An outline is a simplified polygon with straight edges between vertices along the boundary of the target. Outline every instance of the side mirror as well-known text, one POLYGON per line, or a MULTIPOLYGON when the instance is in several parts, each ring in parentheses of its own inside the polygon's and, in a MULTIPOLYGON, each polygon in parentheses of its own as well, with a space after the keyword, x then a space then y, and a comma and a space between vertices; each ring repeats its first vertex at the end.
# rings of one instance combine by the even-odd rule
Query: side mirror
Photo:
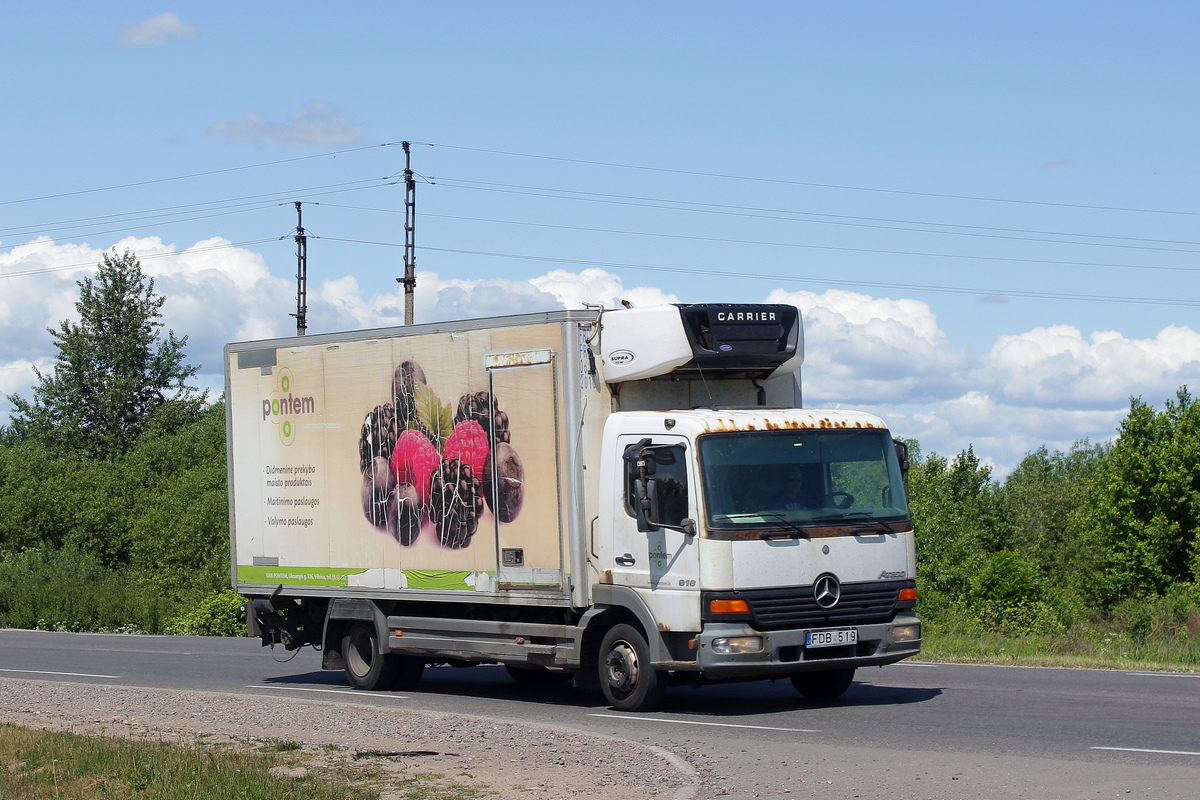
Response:
POLYGON ((660 524, 656 522, 659 516, 657 482, 652 479, 638 479, 634 481, 637 494, 637 500, 635 504, 636 518, 639 532, 652 532, 658 530, 660 524))
POLYGON ((688 536, 694 537, 697 532, 697 525, 695 520, 691 518, 684 518, 680 520, 678 525, 662 522, 660 518, 660 508, 658 490, 658 482, 652 479, 644 480, 639 479, 635 483, 639 498, 635 505, 636 517, 639 532, 652 532, 662 528, 681 532, 688 536))
POLYGON ((908 453, 908 445, 904 442, 898 439, 893 439, 893 443, 901 472, 907 474, 911 466, 908 453))

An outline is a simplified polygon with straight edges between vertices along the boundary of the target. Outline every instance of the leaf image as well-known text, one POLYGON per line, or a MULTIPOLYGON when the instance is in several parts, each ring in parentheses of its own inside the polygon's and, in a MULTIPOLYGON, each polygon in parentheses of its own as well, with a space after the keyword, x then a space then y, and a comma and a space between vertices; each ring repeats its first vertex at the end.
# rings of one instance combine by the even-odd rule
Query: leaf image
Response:
POLYGON ((453 412, 450 405, 442 403, 433 390, 424 384, 418 384, 414 387, 415 395, 416 422, 420 430, 426 434, 439 453, 453 430, 453 412))

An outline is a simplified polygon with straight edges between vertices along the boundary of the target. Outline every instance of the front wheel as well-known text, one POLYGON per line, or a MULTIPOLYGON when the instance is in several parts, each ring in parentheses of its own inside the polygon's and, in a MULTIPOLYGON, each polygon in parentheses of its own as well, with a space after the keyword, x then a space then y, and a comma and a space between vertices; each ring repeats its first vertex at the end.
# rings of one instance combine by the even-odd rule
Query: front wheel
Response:
POLYGON ((379 652, 375 627, 365 623, 355 623, 345 633, 342 640, 342 651, 345 673, 351 685, 356 688, 372 691, 390 689, 394 683, 399 665, 398 660, 390 654, 383 654, 379 652))
POLYGON ((640 631, 631 625, 619 624, 608 631, 601 644, 598 666, 603 694, 615 709, 627 711, 652 711, 660 705, 666 692, 666 684, 660 674, 652 667, 648 644, 640 631))
POLYGON ((814 672, 801 673, 792 675, 790 679, 796 689, 805 697, 811 700, 832 700, 838 698, 851 686, 855 672, 855 668, 845 668, 814 672))

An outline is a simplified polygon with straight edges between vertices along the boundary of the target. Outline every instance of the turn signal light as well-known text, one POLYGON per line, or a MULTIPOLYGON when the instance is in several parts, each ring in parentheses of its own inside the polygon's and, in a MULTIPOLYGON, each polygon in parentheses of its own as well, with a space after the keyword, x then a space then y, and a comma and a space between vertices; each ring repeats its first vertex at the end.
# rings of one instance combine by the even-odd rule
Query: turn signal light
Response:
POLYGON ((900 590, 898 596, 898 602, 912 601, 915 602, 917 598, 917 591, 915 587, 907 587, 900 590))
POLYGON ((710 601, 710 611, 713 613, 749 613, 749 609, 747 601, 740 599, 715 599, 710 601))

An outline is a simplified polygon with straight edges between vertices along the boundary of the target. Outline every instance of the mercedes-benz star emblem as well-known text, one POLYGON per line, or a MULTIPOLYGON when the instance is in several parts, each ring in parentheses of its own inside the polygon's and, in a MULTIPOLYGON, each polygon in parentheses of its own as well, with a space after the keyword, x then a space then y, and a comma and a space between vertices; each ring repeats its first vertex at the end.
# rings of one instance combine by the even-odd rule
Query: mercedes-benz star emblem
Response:
POLYGON ((825 609, 831 609, 837 604, 840 598, 841 587, 836 577, 828 573, 819 577, 814 584, 814 599, 818 606, 825 609))

